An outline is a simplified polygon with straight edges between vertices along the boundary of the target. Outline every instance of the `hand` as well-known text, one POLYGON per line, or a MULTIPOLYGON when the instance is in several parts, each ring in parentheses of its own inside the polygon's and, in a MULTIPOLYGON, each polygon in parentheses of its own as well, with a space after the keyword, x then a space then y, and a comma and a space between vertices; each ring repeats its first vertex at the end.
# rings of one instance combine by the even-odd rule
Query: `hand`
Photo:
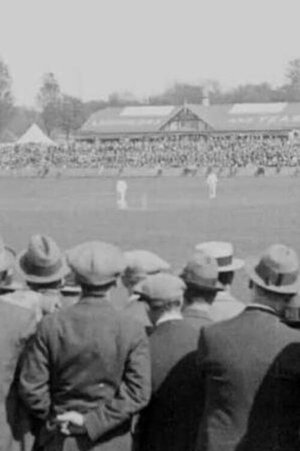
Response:
POLYGON ((84 423, 84 416, 81 414, 77 412, 73 411, 70 411, 56 416, 55 422, 60 425, 60 429, 62 434, 67 435, 77 435, 86 433, 86 429, 84 423))

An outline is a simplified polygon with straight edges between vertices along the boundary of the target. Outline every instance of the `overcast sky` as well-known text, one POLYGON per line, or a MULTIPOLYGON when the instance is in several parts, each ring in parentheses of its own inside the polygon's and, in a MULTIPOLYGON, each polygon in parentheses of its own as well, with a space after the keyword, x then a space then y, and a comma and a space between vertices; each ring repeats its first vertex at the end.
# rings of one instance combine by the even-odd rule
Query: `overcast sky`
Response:
POLYGON ((0 0, 0 55, 9 66, 13 79, 14 94, 18 103, 33 105, 43 72, 51 71, 55 73, 63 91, 86 100, 105 98, 112 91, 130 91, 139 96, 157 93, 176 81, 198 82, 204 79, 213 78, 219 80, 222 86, 227 87, 240 83, 268 81, 275 85, 283 82, 287 61, 300 56, 300 0, 0 0))

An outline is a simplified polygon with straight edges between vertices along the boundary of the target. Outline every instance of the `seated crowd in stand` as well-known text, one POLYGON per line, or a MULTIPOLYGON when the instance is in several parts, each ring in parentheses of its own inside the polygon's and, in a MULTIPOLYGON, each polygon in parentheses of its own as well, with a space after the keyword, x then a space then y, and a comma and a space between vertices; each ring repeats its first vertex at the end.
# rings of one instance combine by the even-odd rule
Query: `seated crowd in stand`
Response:
POLYGON ((198 167, 237 168, 246 167, 250 165, 269 167, 280 167, 284 166, 295 167, 300 164, 300 145, 296 143, 291 143, 285 138, 256 136, 206 137, 170 137, 151 139, 135 140, 105 141, 94 144, 79 142, 54 148, 42 148, 38 146, 16 146, 2 147, 0 155, 0 168, 8 170, 21 169, 33 169, 45 167, 62 170, 72 168, 86 168, 90 169, 111 168, 154 168, 158 167, 165 168, 180 168, 192 166, 198 167))
POLYGON ((191 256, 177 275, 173 272, 170 264, 156 254, 146 250, 123 252, 114 245, 100 241, 86 242, 63 253, 52 237, 35 235, 30 238, 27 248, 16 256, 0 241, 0 449, 4 451, 132 451, 254 451, 261 450, 296 451, 300 445, 300 362, 299 303, 300 276, 298 256, 293 249, 281 244, 272 245, 255 259, 245 261, 235 257, 232 243, 210 242, 196 244, 191 256), (247 273, 251 300, 249 304, 235 298, 231 291, 235 272, 244 267, 247 273))

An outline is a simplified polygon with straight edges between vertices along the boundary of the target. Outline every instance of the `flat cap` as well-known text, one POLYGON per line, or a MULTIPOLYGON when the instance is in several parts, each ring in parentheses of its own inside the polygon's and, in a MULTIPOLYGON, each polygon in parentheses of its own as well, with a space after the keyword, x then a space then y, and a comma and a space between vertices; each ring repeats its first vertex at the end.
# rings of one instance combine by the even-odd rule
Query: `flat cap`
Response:
POLYGON ((221 284, 218 281, 218 265, 216 259, 202 251, 198 251, 193 255, 187 263, 180 275, 187 285, 192 285, 198 288, 208 291, 218 291, 222 290, 221 284))
POLYGON ((123 253, 125 257, 126 263, 126 268, 123 274, 123 281, 126 286, 130 285, 134 285, 144 278, 148 275, 156 274, 170 269, 170 264, 154 253, 146 250, 134 250, 123 253))
POLYGON ((119 248, 111 244, 97 241, 83 243, 68 251, 67 256, 68 263, 75 275, 76 281, 80 284, 91 286, 102 286, 114 281, 115 281, 125 268, 125 262, 123 254, 119 248))
POLYGON ((182 279, 176 276, 170 274, 164 273, 159 274, 151 275, 147 277, 136 286, 134 292, 142 297, 142 300, 146 301, 150 304, 163 305, 169 303, 173 301, 181 300, 186 287, 182 279))

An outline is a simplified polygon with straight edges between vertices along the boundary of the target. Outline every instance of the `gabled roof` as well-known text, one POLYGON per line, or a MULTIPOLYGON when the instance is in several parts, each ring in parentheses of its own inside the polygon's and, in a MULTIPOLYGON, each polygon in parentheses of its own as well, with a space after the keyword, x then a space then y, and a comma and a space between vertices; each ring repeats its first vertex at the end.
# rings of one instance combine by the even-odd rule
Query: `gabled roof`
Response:
POLYGON ((210 125, 215 131, 265 131, 290 130, 300 128, 300 103, 283 103, 254 103, 214 105, 207 107, 200 105, 189 105, 188 107, 199 117, 210 125))
POLYGON ((36 124, 32 124, 28 129, 19 139, 16 144, 20 145, 25 144, 37 144, 49 146, 54 146, 56 145, 54 141, 53 141, 47 136, 43 132, 36 124))
POLYGON ((174 106, 129 106, 131 107, 111 108, 103 109, 93 114, 84 124, 81 129, 82 133, 106 134, 129 133, 152 133, 159 132, 163 125, 171 119, 182 107, 174 106))

